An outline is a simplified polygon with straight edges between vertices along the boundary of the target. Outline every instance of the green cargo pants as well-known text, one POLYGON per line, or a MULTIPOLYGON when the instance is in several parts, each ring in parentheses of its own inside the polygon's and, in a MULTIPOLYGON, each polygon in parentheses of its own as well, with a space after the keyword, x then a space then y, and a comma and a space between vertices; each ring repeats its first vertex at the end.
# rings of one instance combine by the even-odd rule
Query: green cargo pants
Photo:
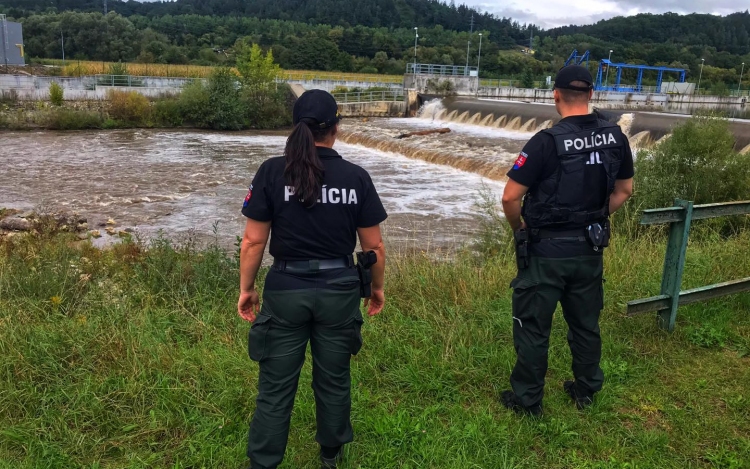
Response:
POLYGON ((341 269, 341 273, 325 278, 314 278, 315 274, 293 275, 273 270, 269 273, 264 291, 262 309, 249 334, 249 355, 252 360, 259 362, 259 388, 255 411, 250 428, 247 454, 254 469, 275 468, 282 462, 287 444, 291 415, 308 341, 311 345, 313 368, 312 386, 316 403, 317 430, 316 441, 322 446, 335 447, 353 441, 353 432, 350 420, 351 403, 350 357, 358 353, 362 345, 361 326, 363 321, 360 309, 359 280, 354 269, 341 269), (272 284, 281 285, 286 289, 274 290, 268 288, 272 284))
POLYGON ((603 305, 603 256, 581 256, 570 258, 545 258, 531 256, 528 268, 521 270, 511 284, 513 290, 513 334, 517 360, 510 379, 513 390, 523 406, 529 407, 541 404, 543 398, 545 378, 548 365, 548 351, 553 315, 559 301, 569 328, 567 336, 573 359, 572 369, 579 393, 591 396, 602 388, 604 374, 600 367, 601 353, 601 339, 598 321, 603 305))

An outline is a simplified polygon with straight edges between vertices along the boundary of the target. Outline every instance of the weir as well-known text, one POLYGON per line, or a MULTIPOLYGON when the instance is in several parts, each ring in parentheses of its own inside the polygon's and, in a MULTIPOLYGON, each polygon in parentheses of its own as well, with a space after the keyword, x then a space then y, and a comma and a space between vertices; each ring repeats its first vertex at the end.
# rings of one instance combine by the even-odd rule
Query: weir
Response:
MULTIPOLYGON (((461 97, 441 98, 429 95, 419 95, 420 105, 419 117, 439 121, 470 124, 502 129, 527 132, 536 132, 551 127, 560 119, 553 104, 493 100, 489 99, 461 97)), ((642 111, 608 109, 604 112, 610 116, 610 120, 619 124, 629 139, 632 146, 641 148, 650 146, 669 135, 674 127, 686 121, 690 116, 684 115, 642 111)), ((730 119, 729 127, 735 137, 735 150, 742 152, 750 152, 750 120, 740 119, 730 119)))

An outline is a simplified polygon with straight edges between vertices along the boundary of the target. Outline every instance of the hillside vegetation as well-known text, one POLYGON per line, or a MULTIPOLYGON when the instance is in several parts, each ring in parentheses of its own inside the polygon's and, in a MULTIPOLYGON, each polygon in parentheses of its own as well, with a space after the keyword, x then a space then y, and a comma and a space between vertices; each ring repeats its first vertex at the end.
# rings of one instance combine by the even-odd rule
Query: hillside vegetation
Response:
POLYGON ((742 61, 750 65, 750 12, 740 12, 724 17, 700 14, 686 15, 640 15, 603 21, 593 25, 558 28, 546 31, 533 26, 479 12, 462 5, 431 0, 323 0, 312 2, 301 0, 179 0, 172 2, 109 1, 110 15, 103 17, 99 0, 0 0, 0 10, 24 23, 27 51, 30 57, 61 58, 60 33, 65 37, 66 54, 69 59, 203 65, 219 64, 232 60, 233 46, 240 39, 272 49, 282 68, 289 69, 392 74, 403 74, 407 62, 414 61, 414 26, 419 27, 418 62, 457 65, 466 65, 467 41, 472 40, 468 63, 477 65, 479 33, 483 34, 481 75, 494 78, 531 73, 537 78, 554 73, 574 48, 580 51, 590 49, 595 60, 606 57, 612 48, 615 61, 669 65, 687 68, 694 80, 703 57, 706 61, 703 77, 707 87, 737 88, 742 61), (533 34, 535 54, 509 59, 502 51, 528 45, 533 34), (469 33, 472 14, 475 26, 473 35, 469 33))

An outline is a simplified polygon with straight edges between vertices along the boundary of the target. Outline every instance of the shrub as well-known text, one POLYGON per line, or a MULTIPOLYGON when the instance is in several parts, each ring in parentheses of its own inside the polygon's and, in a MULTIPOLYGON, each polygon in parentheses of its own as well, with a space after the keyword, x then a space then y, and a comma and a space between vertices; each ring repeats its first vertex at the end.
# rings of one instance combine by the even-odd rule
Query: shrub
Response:
POLYGON ((123 76, 129 74, 127 65, 121 62, 116 62, 118 63, 113 63, 109 65, 108 75, 123 76))
POLYGON ((716 203, 750 198, 750 156, 740 154, 733 149, 735 141, 727 120, 709 116, 695 116, 673 130, 671 137, 656 145, 652 150, 639 152, 636 165, 637 201, 649 208, 671 206, 675 198, 681 198, 693 201, 697 204, 716 203))
MULTIPOLYGON (((671 136, 650 149, 639 151, 635 164, 635 195, 615 217, 614 225, 618 232, 635 236, 644 230, 637 225, 641 210, 672 206, 676 198, 690 200, 697 204, 706 204, 750 199, 750 155, 741 155, 733 149, 735 140, 725 119, 705 115, 692 117, 683 124, 674 128, 671 136)), ((707 226, 728 235, 739 227, 747 224, 748 217, 719 218, 702 222, 700 226, 707 226)), ((697 232, 696 237, 705 234, 697 232)))
POLYGON ((85 111, 78 111, 58 108, 51 110, 43 116, 41 124, 46 128, 52 130, 74 130, 97 129, 102 127, 103 121, 101 114, 85 111))
POLYGON ((185 122, 197 127, 209 127, 210 116, 209 107, 210 98, 207 87, 202 81, 195 81, 184 88, 177 101, 177 106, 182 117, 185 122))
POLYGON ((215 71, 209 79, 207 88, 209 99, 209 116, 208 123, 211 128, 218 130, 238 130, 243 128, 244 124, 244 112, 240 97, 238 78, 231 69, 225 68, 220 68, 215 71))
POLYGON ((108 96, 109 102, 109 114, 111 118, 130 124, 137 125, 145 123, 150 115, 150 104, 147 98, 138 92, 133 92, 111 91, 108 96))
POLYGON ((64 98, 64 91, 61 85, 56 82, 51 82, 49 90, 50 96, 50 100, 54 106, 62 106, 64 98))
POLYGON ((294 97, 288 85, 279 85, 278 90, 271 90, 261 93, 243 92, 241 99, 241 104, 243 109, 245 126, 250 128, 259 129, 277 128, 291 125, 292 121, 291 109, 294 97))
POLYGON ((155 102, 151 114, 154 125, 162 127, 177 127, 182 126, 184 121, 179 102, 177 99, 164 99, 155 102))

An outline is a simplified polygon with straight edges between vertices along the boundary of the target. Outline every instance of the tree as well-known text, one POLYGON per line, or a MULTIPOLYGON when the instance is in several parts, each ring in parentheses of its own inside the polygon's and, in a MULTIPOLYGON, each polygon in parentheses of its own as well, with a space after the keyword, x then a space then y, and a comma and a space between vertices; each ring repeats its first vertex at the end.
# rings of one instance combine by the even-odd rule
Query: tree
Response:
POLYGON ((236 48, 237 50, 236 67, 239 72, 243 88, 244 89, 251 92, 256 92, 269 89, 274 83, 280 72, 279 66, 275 63, 272 50, 270 48, 264 57, 261 47, 256 44, 249 45, 241 41, 236 48))

